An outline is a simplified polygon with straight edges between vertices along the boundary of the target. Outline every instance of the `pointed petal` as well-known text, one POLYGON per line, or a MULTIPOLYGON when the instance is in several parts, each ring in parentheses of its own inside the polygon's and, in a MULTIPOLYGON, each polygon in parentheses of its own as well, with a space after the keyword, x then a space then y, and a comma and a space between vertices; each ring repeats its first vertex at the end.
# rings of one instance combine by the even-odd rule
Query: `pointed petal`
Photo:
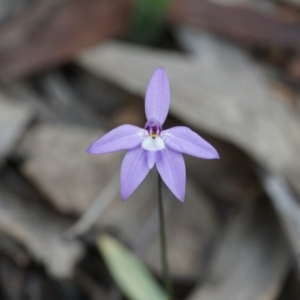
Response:
POLYGON ((179 200, 183 202, 184 201, 186 181, 186 172, 184 160, 182 154, 167 148, 159 152, 156 163, 157 168, 160 175, 165 183, 168 187, 179 200))
POLYGON ((152 169, 156 161, 157 157, 158 151, 145 151, 147 158, 147 162, 149 169, 152 169))
POLYGON ((122 200, 126 200, 140 184, 144 179, 150 170, 147 163, 147 158, 145 152, 140 146, 136 148, 128 151, 125 156, 122 163, 121 172, 121 196, 122 200))
POLYGON ((148 85, 145 102, 145 109, 147 120, 154 119, 158 121, 163 124, 167 116, 170 104, 170 90, 168 78, 164 68, 158 68, 153 74, 148 85))
POLYGON ((93 154, 102 154, 122 150, 126 150, 134 148, 141 144, 142 140, 142 136, 145 130, 133 125, 127 125, 127 124, 118 127, 112 130, 97 140, 88 148, 87 152, 93 154))
POLYGON ((177 126, 179 127, 174 127, 165 131, 163 131, 161 135, 164 140, 167 147, 175 151, 183 153, 197 157, 205 159, 218 159, 219 155, 216 149, 196 133, 187 127, 181 126, 177 126))

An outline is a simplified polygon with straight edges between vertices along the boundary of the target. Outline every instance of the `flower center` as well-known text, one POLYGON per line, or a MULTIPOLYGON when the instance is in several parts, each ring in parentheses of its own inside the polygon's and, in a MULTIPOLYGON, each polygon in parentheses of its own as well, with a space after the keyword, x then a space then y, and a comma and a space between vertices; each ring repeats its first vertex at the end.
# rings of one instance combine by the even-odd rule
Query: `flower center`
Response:
POLYGON ((162 126, 161 125, 158 121, 154 119, 151 119, 146 123, 145 128, 148 132, 149 134, 152 138, 156 138, 160 134, 162 130, 162 126))
POLYGON ((145 128, 148 132, 149 136, 145 138, 142 144, 143 149, 147 150, 148 151, 159 151, 165 148, 165 145, 160 135, 162 128, 161 124, 156 120, 155 119, 151 119, 146 123, 145 128))

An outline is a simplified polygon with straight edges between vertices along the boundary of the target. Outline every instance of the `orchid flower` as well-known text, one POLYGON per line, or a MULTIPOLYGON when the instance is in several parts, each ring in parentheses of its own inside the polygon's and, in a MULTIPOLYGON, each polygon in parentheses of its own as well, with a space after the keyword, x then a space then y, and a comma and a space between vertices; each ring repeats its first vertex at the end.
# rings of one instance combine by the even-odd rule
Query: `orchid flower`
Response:
POLYGON ((147 89, 145 101, 145 110, 147 121, 144 128, 128 124, 122 125, 112 130, 97 140, 88 148, 87 152, 91 154, 103 154, 123 150, 128 150, 123 160, 121 168, 121 196, 122 200, 126 200, 142 182, 150 170, 156 165, 158 171, 161 177, 167 186, 180 201, 184 201, 186 182, 186 172, 184 160, 182 153, 205 159, 215 159, 220 158, 215 148, 188 127, 180 126, 164 130, 162 128, 167 116, 170 104, 170 89, 167 75, 164 68, 158 68, 152 76, 147 89))

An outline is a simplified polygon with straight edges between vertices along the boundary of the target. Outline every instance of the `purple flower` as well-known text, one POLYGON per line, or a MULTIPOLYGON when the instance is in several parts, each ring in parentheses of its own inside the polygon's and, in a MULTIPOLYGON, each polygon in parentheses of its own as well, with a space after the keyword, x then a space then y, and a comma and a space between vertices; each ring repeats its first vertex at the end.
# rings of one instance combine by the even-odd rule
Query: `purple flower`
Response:
POLYGON ((162 126, 166 119, 168 113, 170 102, 170 90, 167 75, 163 68, 158 68, 152 76, 147 89, 145 103, 145 109, 147 121, 144 129, 133 125, 122 125, 112 130, 97 140, 88 148, 87 152, 93 154, 102 154, 122 150, 128 150, 122 163, 121 172, 121 196, 123 200, 127 199, 140 184, 144 179, 150 170, 156 164, 157 169, 164 182, 180 201, 184 201, 186 181, 186 174, 185 165, 182 153, 205 159, 215 159, 219 158, 218 152, 206 141, 197 134, 187 127, 181 126, 171 128, 166 130, 162 130, 162 126))

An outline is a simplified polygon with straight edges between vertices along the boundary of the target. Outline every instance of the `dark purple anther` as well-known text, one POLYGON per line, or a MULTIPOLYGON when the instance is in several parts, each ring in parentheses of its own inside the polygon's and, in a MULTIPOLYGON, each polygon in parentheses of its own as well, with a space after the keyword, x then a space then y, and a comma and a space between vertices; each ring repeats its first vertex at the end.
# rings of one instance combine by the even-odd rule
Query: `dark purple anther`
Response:
POLYGON ((154 138, 158 136, 160 134, 162 130, 162 126, 161 125, 158 121, 154 119, 151 119, 146 123, 145 128, 148 132, 150 136, 154 138))

